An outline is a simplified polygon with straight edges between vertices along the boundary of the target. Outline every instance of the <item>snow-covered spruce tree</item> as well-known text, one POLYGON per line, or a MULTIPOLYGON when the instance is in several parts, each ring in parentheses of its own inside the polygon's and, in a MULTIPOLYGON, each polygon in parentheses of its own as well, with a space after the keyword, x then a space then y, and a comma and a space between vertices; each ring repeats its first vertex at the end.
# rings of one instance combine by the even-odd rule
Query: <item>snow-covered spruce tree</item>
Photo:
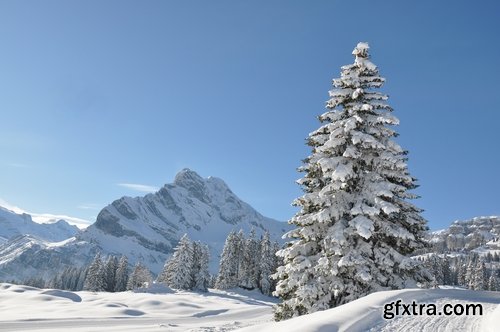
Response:
POLYGON ((239 263, 241 241, 240 237, 234 232, 230 232, 227 237, 224 246, 220 261, 219 271, 217 277, 215 284, 215 288, 220 289, 227 289, 237 287, 239 281, 238 276, 240 261, 239 263))
POLYGON ((88 266, 84 266, 80 268, 80 272, 76 286, 76 290, 78 291, 83 290, 86 277, 88 273, 88 266))
MULTIPOLYGON (((66 267, 63 271, 54 276, 47 284, 50 288, 75 291, 79 291, 78 287, 81 271, 85 267, 66 267)), ((32 286, 34 285, 29 285, 32 286)))
POLYGON ((475 268, 478 260, 477 255, 473 254, 469 254, 467 257, 466 264, 465 277, 465 286, 470 289, 473 289, 473 285, 475 277, 475 268))
POLYGON ((157 282, 164 283, 170 287, 177 289, 182 289, 189 290, 193 285, 192 275, 193 259, 193 248, 191 242, 186 233, 180 240, 178 245, 174 250, 172 257, 166 262, 163 270, 157 279, 157 282))
POLYGON ((260 268, 259 264, 260 260, 260 249, 259 244, 256 238, 255 230, 252 230, 248 238, 246 239, 242 239, 241 253, 241 257, 239 285, 242 288, 251 290, 258 287, 258 281, 260 272, 260 268))
POLYGON ((451 262, 447 254, 444 254, 444 255, 441 261, 442 266, 441 268, 443 279, 443 285, 452 285, 454 284, 453 279, 451 267, 451 262))
POLYGON ((443 260, 436 254, 430 254, 427 258, 423 264, 431 274, 433 277, 432 286, 436 287, 441 284, 445 284, 444 280, 443 267, 443 260))
POLYGON ((488 286, 488 278, 486 266, 484 261, 483 258, 478 259, 478 260, 474 269, 470 288, 474 290, 487 290, 488 286))
POLYGON ((199 291, 206 292, 208 289, 211 277, 209 271, 209 249, 207 245, 205 245, 198 241, 192 242, 193 248, 193 264, 191 272, 193 285, 192 285, 191 289, 199 291))
POLYGON ((284 259, 284 265, 279 267, 275 276, 279 280, 275 294, 284 301, 275 308, 275 318, 279 320, 330 308, 356 299, 375 291, 400 288, 429 280, 430 276, 420 264, 408 257, 417 249, 424 247, 423 236, 427 226, 420 209, 407 201, 417 197, 408 191, 416 187, 415 180, 408 172, 406 152, 393 139, 397 134, 391 127, 398 124, 398 119, 391 114, 392 109, 386 102, 388 97, 375 90, 383 85, 385 79, 379 76, 378 68, 369 60, 368 43, 359 43, 354 50, 355 63, 341 67, 341 78, 333 80, 334 89, 330 93, 331 98, 327 103, 328 111, 319 117, 322 126, 308 136, 308 144, 312 149, 312 154, 304 160, 304 165, 298 169, 306 175, 298 182, 306 193, 293 202, 302 209, 289 221, 298 228, 286 234, 291 240, 287 246, 277 253, 284 259))
POLYGON ((116 256, 110 255, 107 260, 105 265, 104 266, 104 270, 105 276, 104 274, 105 284, 105 291, 110 292, 114 292, 115 290, 116 278, 116 274, 118 266, 118 260, 116 256))
POLYGON ((151 273, 147 267, 142 264, 143 263, 138 262, 134 267, 134 268, 128 279, 127 286, 127 290, 132 290, 143 287, 147 287, 152 281, 152 277, 151 273))
POLYGON ((493 291, 500 291, 500 287, 498 279, 493 271, 492 272, 488 281, 488 290, 493 291))
POLYGON ((105 291, 105 281, 104 268, 100 253, 98 252, 95 257, 93 261, 90 265, 85 279, 83 289, 91 291, 105 291))
POLYGON ((264 295, 271 295, 272 289, 272 282, 270 279, 271 274, 274 272, 275 264, 275 253, 272 248, 270 239, 269 232, 266 231, 263 236, 260 243, 260 260, 259 264, 260 268, 259 283, 259 287, 261 291, 264 295))
POLYGON ((127 288, 128 279, 129 275, 128 268, 128 260, 127 256, 123 255, 120 258, 115 275, 115 285, 114 292, 122 292, 126 290, 127 288))

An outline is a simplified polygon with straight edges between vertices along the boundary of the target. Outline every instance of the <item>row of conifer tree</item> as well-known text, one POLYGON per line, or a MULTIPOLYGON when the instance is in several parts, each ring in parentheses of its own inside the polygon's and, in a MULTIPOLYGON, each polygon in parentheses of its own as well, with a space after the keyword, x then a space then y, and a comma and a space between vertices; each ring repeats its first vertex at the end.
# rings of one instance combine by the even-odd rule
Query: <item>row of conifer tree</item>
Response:
POLYGON ((192 290, 205 292, 209 288, 227 289, 239 287, 251 290, 258 289, 264 294, 271 295, 275 287, 275 283, 270 277, 275 271, 280 262, 275 254, 279 247, 278 243, 272 243, 267 232, 258 240, 254 230, 246 238, 242 230, 241 232, 230 232, 227 237, 221 257, 218 275, 211 275, 209 271, 210 254, 208 246, 198 241, 191 241, 186 234, 180 240, 171 257, 167 260, 161 273, 155 278, 146 266, 139 261, 130 271, 128 257, 109 255, 104 259, 98 251, 90 265, 80 267, 68 267, 48 281, 36 277, 25 280, 23 284, 39 287, 46 287, 76 291, 83 290, 113 292, 120 292, 149 286, 154 281, 175 289, 192 290))
POLYGON ((420 257, 424 265, 433 276, 435 285, 446 285, 459 286, 474 290, 481 290, 500 291, 500 269, 499 256, 496 254, 491 254, 480 256, 474 253, 470 253, 466 255, 455 256, 431 254, 424 258, 420 257))

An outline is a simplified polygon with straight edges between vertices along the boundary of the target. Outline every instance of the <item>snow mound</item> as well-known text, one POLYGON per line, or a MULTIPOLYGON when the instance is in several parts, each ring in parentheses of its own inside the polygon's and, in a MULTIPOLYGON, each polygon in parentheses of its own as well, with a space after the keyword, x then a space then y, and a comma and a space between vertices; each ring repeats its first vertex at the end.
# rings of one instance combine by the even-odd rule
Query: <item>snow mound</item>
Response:
POLYGON ((81 302, 82 300, 80 296, 72 292, 65 291, 61 290, 48 290, 44 291, 40 294, 44 294, 52 296, 66 299, 70 300, 74 302, 81 302))

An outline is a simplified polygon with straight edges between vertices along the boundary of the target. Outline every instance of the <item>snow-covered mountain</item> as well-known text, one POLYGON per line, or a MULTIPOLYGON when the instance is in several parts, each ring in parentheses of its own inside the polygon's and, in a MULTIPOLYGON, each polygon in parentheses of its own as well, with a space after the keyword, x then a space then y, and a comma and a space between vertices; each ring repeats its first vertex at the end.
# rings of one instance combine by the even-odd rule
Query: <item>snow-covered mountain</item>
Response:
POLYGON ((65 220, 60 220, 50 223, 37 223, 32 220, 32 216, 25 213, 19 214, 4 207, 0 206, 0 244, 3 244, 13 237, 24 235, 29 235, 38 239, 51 242, 56 242, 64 240, 74 236, 79 232, 79 228, 66 222, 65 220))
POLYGON ((439 252, 450 251, 464 251, 479 250, 487 248, 494 249, 500 249, 498 238, 500 237, 500 216, 492 216, 488 217, 478 217, 462 221, 458 220, 452 223, 449 228, 431 233, 429 240, 432 245, 433 251, 439 252))
POLYGON ((89 262, 98 250, 103 254, 126 255, 132 265, 141 260, 153 273, 159 273, 181 236, 186 233, 193 240, 198 240, 208 244, 211 252, 211 261, 210 268, 212 273, 217 272, 219 257, 226 238, 229 232, 242 230, 247 234, 254 228, 258 237, 268 229, 273 240, 280 241, 283 234, 289 229, 290 225, 263 216, 236 196, 222 180, 216 177, 202 178, 195 172, 185 168, 177 174, 173 183, 164 185, 158 192, 141 197, 123 197, 113 202, 100 211, 95 222, 67 243, 56 245, 26 237, 16 238, 0 246, 0 257, 9 256, 0 260, 0 280, 23 279, 32 275, 33 270, 37 270, 38 276, 49 276, 56 270, 72 264, 79 265, 89 262))

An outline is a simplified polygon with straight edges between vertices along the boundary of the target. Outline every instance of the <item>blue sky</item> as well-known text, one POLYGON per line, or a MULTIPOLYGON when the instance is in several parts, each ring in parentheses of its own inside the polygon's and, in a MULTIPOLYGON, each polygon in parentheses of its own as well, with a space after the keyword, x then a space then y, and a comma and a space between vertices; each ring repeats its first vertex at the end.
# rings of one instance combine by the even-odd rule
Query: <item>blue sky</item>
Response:
POLYGON ((500 73, 498 32, 500 28, 500 3, 496 1, 274 1, 24 1, 0 0, 0 198, 29 211, 65 214, 93 221, 100 208, 124 195, 135 196, 145 194, 128 184, 158 187, 172 181, 177 172, 187 166, 205 177, 212 175, 224 179, 234 192, 266 216, 287 221, 296 211, 289 203, 301 194, 296 169, 310 152, 304 140, 319 124, 315 117, 323 112, 333 78, 339 77, 340 66, 353 62, 351 52, 358 41, 370 42, 372 59, 388 82, 383 89, 401 122, 398 141, 409 153, 410 172, 419 179, 418 198, 414 203, 423 209, 431 230, 446 226, 453 220, 500 213, 499 195, 500 73))

